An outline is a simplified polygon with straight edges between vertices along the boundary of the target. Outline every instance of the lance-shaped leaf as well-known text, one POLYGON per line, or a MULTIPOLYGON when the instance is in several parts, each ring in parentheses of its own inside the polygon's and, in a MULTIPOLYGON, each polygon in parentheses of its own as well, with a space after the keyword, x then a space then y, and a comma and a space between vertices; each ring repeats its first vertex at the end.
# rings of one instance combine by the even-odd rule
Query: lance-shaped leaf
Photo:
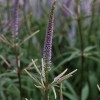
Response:
POLYGON ((38 73, 39 74, 41 75, 41 73, 34 61, 32 58, 32 62, 35 68, 35 69, 38 73))
POLYGON ((58 79, 60 78, 66 73, 68 69, 65 69, 61 74, 54 78, 54 81, 60 80, 58 79))
POLYGON ((41 89, 45 89, 45 87, 36 85, 34 84, 35 87, 41 89))
POLYGON ((4 62, 5 62, 8 67, 9 68, 13 67, 12 66, 1 54, 0 57, 4 62))
POLYGON ((24 70, 34 81, 36 83, 42 86, 42 84, 40 82, 36 77, 31 75, 25 68, 24 70))
POLYGON ((18 26, 19 28, 18 23, 18 10, 19 0, 15 0, 14 5, 12 19, 12 35, 13 39, 17 39, 16 38, 18 35, 18 26))
POLYGON ((25 100, 28 100, 26 97, 25 100))
POLYGON ((10 20, 6 22, 3 26, 2 28, 1 26, 1 32, 0 33, 1 33, 5 34, 8 28, 11 27, 11 22, 13 21, 10 20))
POLYGON ((77 70, 77 69, 73 71, 66 75, 62 77, 58 80, 58 83, 60 83, 65 80, 72 76, 74 72, 75 73, 77 70))
POLYGON ((40 31, 38 30, 36 31, 30 35, 25 37, 23 40, 24 41, 20 41, 22 42, 18 45, 21 45, 25 43, 26 42, 36 34, 40 31))
POLYGON ((100 92, 100 86, 98 84, 97 87, 99 90, 100 92))
POLYGON ((6 44, 11 46, 12 48, 12 43, 9 42, 11 41, 8 41, 6 37, 4 35, 0 35, 0 40, 6 44))
POLYGON ((54 87, 52 87, 53 92, 56 100, 57 96, 57 95, 54 87))
POLYGON ((49 20, 48 27, 45 38, 43 52, 43 58, 45 70, 49 68, 50 67, 51 60, 52 46, 52 42, 53 32, 54 24, 53 26, 54 22, 54 12, 55 8, 56 0, 55 0, 52 6, 52 8, 50 14, 49 20), (48 66, 46 66, 47 64, 48 66), (45 67, 49 67, 47 68, 45 67))
POLYGON ((56 84, 58 84, 69 78, 73 75, 73 73, 75 73, 77 71, 77 69, 69 73, 70 74, 64 75, 67 70, 67 69, 55 78, 54 78, 54 81, 49 86, 50 89, 52 86, 55 86, 56 84), (63 75, 64 75, 64 76, 63 75))

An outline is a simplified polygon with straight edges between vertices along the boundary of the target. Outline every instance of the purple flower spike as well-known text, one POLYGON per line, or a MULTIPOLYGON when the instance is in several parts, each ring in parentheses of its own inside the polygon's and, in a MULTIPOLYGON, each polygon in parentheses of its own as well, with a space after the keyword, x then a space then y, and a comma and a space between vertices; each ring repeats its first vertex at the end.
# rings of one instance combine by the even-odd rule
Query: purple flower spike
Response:
POLYGON ((53 33, 53 29, 54 25, 53 27, 54 21, 54 12, 55 8, 56 0, 55 0, 52 6, 51 13, 50 11, 50 16, 49 20, 48 27, 45 38, 43 52, 43 59, 45 68, 47 69, 49 68, 51 63, 51 59, 52 49, 52 41, 53 33), (48 68, 47 68, 47 67, 48 67, 48 68))
POLYGON ((12 20, 12 36, 15 40, 16 38, 17 36, 18 38, 18 28, 19 30, 18 25, 18 10, 19 0, 15 0, 14 5, 13 13, 12 20))
MULTIPOLYGON (((72 10, 71 6, 72 4, 71 5, 72 1, 73 0, 69 0, 65 1, 65 7, 68 9, 72 10)), ((65 11, 66 17, 70 16, 70 14, 66 9, 65 11)))
POLYGON ((72 0, 67 0, 66 2, 66 6, 69 8, 71 5, 72 0))
POLYGON ((50 0, 50 5, 52 5, 53 4, 53 0, 50 0))

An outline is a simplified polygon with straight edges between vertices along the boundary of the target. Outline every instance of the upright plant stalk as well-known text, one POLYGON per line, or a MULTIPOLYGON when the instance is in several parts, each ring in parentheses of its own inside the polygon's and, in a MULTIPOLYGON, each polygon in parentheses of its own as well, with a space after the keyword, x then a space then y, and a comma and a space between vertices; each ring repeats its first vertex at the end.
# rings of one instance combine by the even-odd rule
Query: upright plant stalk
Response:
POLYGON ((20 96, 20 100, 22 100, 22 94, 21 81, 21 71, 19 63, 18 52, 19 54, 18 49, 18 47, 16 41, 17 43, 18 36, 18 32, 19 34, 18 29, 19 29, 18 26, 19 28, 18 23, 18 10, 19 0, 15 0, 14 5, 13 13, 12 22, 12 36, 14 45, 13 49, 14 48, 15 55, 16 59, 16 63, 18 70, 17 72, 19 83, 20 96))
POLYGON ((62 89, 62 83, 60 83, 60 100, 63 100, 62 89))
POLYGON ((49 100, 49 91, 48 84, 49 86, 48 81, 48 76, 50 68, 51 61, 52 47, 52 43, 53 29, 54 25, 53 27, 54 21, 54 12, 55 8, 56 0, 54 0, 50 14, 48 26, 47 32, 45 38, 43 52, 43 58, 44 68, 45 74, 44 72, 45 75, 44 76, 45 90, 45 100, 49 100))
POLYGON ((81 27, 81 21, 79 17, 78 22, 79 30, 80 38, 80 42, 81 54, 81 78, 83 81, 84 71, 83 73, 84 69, 84 65, 83 67, 84 63, 84 51, 83 38, 81 27))
POLYGON ((47 64, 46 63, 45 74, 45 100, 49 100, 49 95, 48 82, 48 69, 49 65, 47 64))
MULTIPOLYGON (((84 79, 84 47, 83 36, 81 24, 80 11, 80 5, 78 5, 78 19, 77 19, 79 30, 80 42, 81 56, 81 93, 82 91, 84 79)), ((81 94, 80 96, 80 100, 82 100, 81 94)))
POLYGON ((22 100, 22 92, 21 79, 21 71, 19 63, 18 52, 19 54, 17 46, 15 43, 14 52, 15 50, 16 63, 16 64, 18 68, 17 74, 18 76, 18 80, 20 93, 20 100, 22 100))

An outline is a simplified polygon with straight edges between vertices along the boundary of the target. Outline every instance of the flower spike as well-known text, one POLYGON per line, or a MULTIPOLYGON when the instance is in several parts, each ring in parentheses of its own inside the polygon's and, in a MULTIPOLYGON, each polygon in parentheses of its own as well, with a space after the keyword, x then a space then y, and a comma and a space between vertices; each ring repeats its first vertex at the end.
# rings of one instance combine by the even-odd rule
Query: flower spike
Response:
POLYGON ((19 0, 15 0, 14 5, 13 13, 12 18, 12 36, 15 40, 17 36, 18 38, 18 10, 19 0))
POLYGON ((50 67, 51 61, 52 47, 52 39, 53 35, 54 23, 54 12, 55 8, 56 0, 54 0, 54 2, 52 6, 52 8, 50 14, 49 20, 48 27, 45 38, 43 52, 43 58, 44 66, 47 70, 49 68, 46 68, 46 66, 50 67))

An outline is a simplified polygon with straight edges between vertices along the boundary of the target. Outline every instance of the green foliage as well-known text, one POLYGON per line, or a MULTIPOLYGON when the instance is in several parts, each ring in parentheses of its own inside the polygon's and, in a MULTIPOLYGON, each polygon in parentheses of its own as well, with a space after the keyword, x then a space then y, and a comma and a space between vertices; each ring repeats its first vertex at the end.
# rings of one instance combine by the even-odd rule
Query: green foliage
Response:
MULTIPOLYGON (((69 40, 68 35, 70 28, 70 23, 74 21, 77 22, 77 19, 69 18, 63 18, 62 20, 58 21, 56 17, 55 22, 55 23, 59 23, 59 26, 55 26, 55 30, 53 40, 53 49, 52 62, 53 60, 52 66, 53 66, 50 73, 50 77, 49 82, 52 83, 53 79, 60 73, 67 68, 68 68, 66 75, 75 69, 79 69, 78 70, 73 77, 72 77, 68 80, 64 81, 62 85, 63 95, 63 99, 66 100, 80 100, 80 95, 82 96, 82 100, 100 100, 99 87, 97 89, 97 83, 99 86, 100 80, 100 17, 99 19, 100 14, 94 10, 93 10, 91 15, 89 16, 83 16, 83 14, 80 18, 81 22, 84 48, 83 50, 84 62, 83 77, 84 75, 83 82, 83 86, 80 90, 82 81, 81 76, 81 56, 80 39, 78 27, 76 24, 76 36, 74 37, 76 40, 73 47, 69 45, 69 40), (87 25, 83 22, 88 20, 89 19, 90 21, 87 25)), ((22 84, 22 93, 23 97, 28 99, 29 100, 44 100, 44 91, 37 88, 35 87, 39 87, 34 82, 27 74, 24 70, 24 69, 28 67, 29 68, 29 73, 40 81, 42 81, 41 80, 38 73, 41 71, 41 64, 42 50, 44 39, 44 37, 46 30, 48 15, 44 15, 42 18, 37 20, 29 11, 24 17, 23 13, 23 10, 20 5, 19 12, 20 10, 20 19, 19 24, 20 22, 19 31, 19 38, 18 43, 19 49, 20 55, 19 53, 20 64, 22 72, 21 74, 22 84), (38 66, 39 70, 31 63, 30 63, 32 59, 38 59, 38 61, 35 61, 36 65, 38 66), (25 17, 26 15, 26 19, 24 19, 25 17), (35 84, 36 86, 33 85, 35 84)), ((4 6, 0 4, 0 57, 0 100, 20 100, 19 93, 20 95, 17 74, 17 70, 16 66, 14 50, 12 49, 14 45, 12 41, 11 32, 10 28, 9 27, 3 31, 2 30, 3 25, 6 19, 4 16, 7 11, 9 15, 8 19, 10 22, 11 11, 11 7, 8 8, 8 9, 4 6)), ((57 94, 57 100, 59 100, 59 86, 54 88, 56 89, 50 89, 49 94, 50 92, 50 100, 53 100, 56 96, 57 94)), ((60 18, 64 15, 59 15, 60 18)))

